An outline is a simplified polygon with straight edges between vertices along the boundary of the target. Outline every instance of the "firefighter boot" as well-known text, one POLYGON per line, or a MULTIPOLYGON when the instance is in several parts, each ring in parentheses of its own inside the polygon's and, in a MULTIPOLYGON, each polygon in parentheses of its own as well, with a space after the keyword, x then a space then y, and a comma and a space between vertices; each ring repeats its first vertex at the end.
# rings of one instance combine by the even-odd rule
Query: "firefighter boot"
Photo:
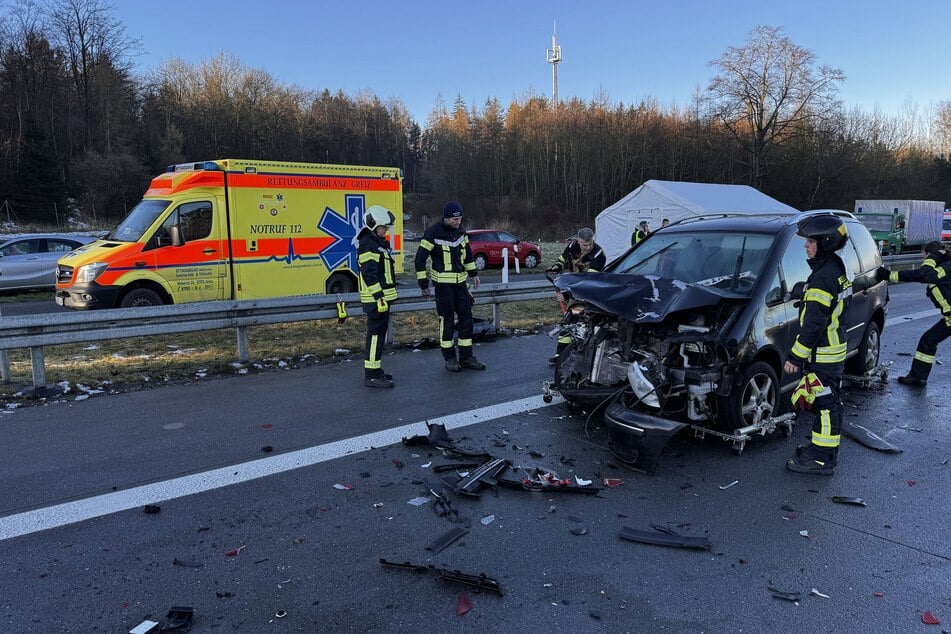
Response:
POLYGON ((927 385, 927 381, 923 379, 908 374, 908 375, 898 377, 898 382, 905 385, 916 387, 924 387, 927 385))
POLYGON ((379 376, 365 377, 364 383, 366 387, 381 388, 393 388, 395 384, 391 376, 390 377, 384 376, 379 376))
POLYGON ((474 356, 470 355, 470 356, 463 359, 458 364, 463 368, 475 370, 483 370, 486 368, 485 364, 480 361, 474 356))
POLYGON ((461 368, 460 364, 455 357, 445 358, 445 366, 448 371, 455 372, 461 372, 461 368))
POLYGON ((810 444, 810 445, 797 447, 794 457, 788 460, 786 464, 787 469, 796 472, 823 475, 833 475, 836 468, 836 452, 820 448, 810 444))

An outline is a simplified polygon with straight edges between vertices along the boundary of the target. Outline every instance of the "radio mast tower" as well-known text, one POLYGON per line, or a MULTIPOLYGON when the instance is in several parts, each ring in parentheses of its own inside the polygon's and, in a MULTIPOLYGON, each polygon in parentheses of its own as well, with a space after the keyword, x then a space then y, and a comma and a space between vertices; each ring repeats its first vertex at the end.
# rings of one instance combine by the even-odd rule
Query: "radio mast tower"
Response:
POLYGON ((546 50, 546 61, 552 65, 552 81, 553 85, 552 92, 552 106, 553 110, 559 104, 558 95, 558 83, 557 66, 562 60, 561 47, 557 44, 555 32, 557 24, 553 23, 552 48, 546 50))

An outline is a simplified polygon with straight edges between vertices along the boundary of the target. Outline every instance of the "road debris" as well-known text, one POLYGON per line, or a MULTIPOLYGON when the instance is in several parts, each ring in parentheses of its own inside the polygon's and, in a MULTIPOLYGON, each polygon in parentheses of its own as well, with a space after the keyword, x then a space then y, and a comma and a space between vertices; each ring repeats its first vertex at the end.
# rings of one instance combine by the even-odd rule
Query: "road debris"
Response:
POLYGON ((808 530, 800 530, 799 533, 802 537, 807 538, 811 538, 813 537, 809 532, 808 530))
POLYGON ((609 488, 613 488, 621 486, 623 484, 624 480, 620 478, 610 478, 606 477, 602 479, 604 486, 609 488))
POLYGON ((860 498, 856 497, 836 496, 832 496, 832 501, 836 503, 848 505, 860 506, 864 507, 867 504, 860 498))
POLYGON ((921 616, 921 620, 924 624, 935 625, 940 625, 941 623, 939 619, 930 611, 925 611, 921 616))
POLYGON ((353 490, 355 489, 354 485, 346 483, 335 483, 333 486, 334 489, 341 490, 353 490))
POLYGON ((269 445, 268 445, 261 447, 261 452, 265 453, 269 453, 273 452, 273 447, 269 445))
POLYGON ((576 475, 575 476, 575 480, 577 485, 580 486, 587 486, 592 484, 592 480, 586 480, 581 478, 576 475))
POLYGON ((467 529, 459 527, 454 527, 449 530, 433 541, 430 545, 426 546, 426 550, 430 550, 434 555, 440 552, 452 543, 469 532, 467 529))
POLYGON ((247 546, 243 545, 235 549, 230 550, 225 553, 226 556, 230 557, 234 557, 239 555, 242 549, 243 549, 247 546))
POLYGON ((156 514, 160 513, 161 509, 159 505, 148 504, 143 507, 144 514, 156 514))
POLYGON ((481 524, 485 525, 489 525, 490 524, 495 520, 495 516, 494 514, 490 514, 490 515, 485 516, 480 520, 481 524))
POLYGON ((472 605, 469 599, 465 593, 461 592, 457 600, 456 613, 458 617, 463 615, 472 609, 472 605))
POLYGON ((167 622, 162 629, 161 632, 178 631, 188 631, 191 629, 194 611, 192 607, 188 606, 171 606, 166 616, 167 622))
POLYGON ((429 503, 430 499, 428 497, 421 496, 410 499, 407 503, 416 507, 429 503))
POLYGON ((875 433, 863 426, 850 422, 845 422, 842 427, 842 431, 845 435, 859 443, 873 449, 887 453, 902 453, 903 450, 885 440, 875 433))
POLYGON ((683 536, 671 531, 668 533, 643 531, 623 526, 618 536, 623 540, 642 543, 689 549, 708 550, 712 548, 712 546, 706 537, 688 536, 683 536))
POLYGON ((828 595, 824 594, 817 589, 816 588, 812 588, 810 592, 810 595, 818 596, 819 597, 828 599, 831 597, 828 595))
POLYGON ((735 480, 727 484, 719 486, 720 491, 721 490, 725 490, 730 488, 739 483, 739 480, 735 480))
POLYGON ((465 584, 503 596, 501 588, 498 581, 482 573, 478 575, 463 573, 458 570, 452 570, 436 567, 432 565, 421 565, 408 562, 391 562, 381 557, 380 562, 384 566, 400 568, 417 572, 429 572, 435 574, 438 579, 465 584))
POLYGON ((773 597, 779 599, 792 602, 798 606, 801 599, 801 592, 798 591, 788 592, 772 586, 768 586, 768 590, 771 592, 773 597))

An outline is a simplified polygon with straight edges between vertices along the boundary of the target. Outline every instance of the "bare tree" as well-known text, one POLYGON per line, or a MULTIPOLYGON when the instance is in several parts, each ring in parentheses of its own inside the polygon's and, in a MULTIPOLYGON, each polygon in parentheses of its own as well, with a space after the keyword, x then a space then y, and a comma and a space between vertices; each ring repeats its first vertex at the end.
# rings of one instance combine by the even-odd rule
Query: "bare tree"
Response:
POLYGON ((730 47, 716 60, 709 63, 719 71, 708 86, 708 97, 712 112, 735 137, 750 157, 750 182, 759 188, 768 170, 768 159, 771 148, 805 127, 827 117, 838 109, 837 86, 845 77, 843 71, 824 65, 818 67, 814 53, 793 43, 780 27, 758 26, 752 31, 748 40, 742 47, 730 47))

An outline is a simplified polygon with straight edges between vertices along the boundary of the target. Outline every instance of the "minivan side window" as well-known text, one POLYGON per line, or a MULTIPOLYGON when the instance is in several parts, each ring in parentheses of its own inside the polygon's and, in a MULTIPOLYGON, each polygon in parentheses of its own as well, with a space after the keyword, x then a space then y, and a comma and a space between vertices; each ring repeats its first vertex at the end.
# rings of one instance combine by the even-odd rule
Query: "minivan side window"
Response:
POLYGON ((794 234, 787 246, 780 265, 783 278, 785 282, 785 291, 789 292, 797 282, 805 282, 810 274, 811 270, 808 263, 804 246, 805 244, 805 238, 794 234))
POLYGON ((867 272, 877 269, 882 264, 881 255, 878 246, 871 234, 862 225, 856 226, 851 223, 847 223, 848 230, 857 251, 862 271, 867 272))

